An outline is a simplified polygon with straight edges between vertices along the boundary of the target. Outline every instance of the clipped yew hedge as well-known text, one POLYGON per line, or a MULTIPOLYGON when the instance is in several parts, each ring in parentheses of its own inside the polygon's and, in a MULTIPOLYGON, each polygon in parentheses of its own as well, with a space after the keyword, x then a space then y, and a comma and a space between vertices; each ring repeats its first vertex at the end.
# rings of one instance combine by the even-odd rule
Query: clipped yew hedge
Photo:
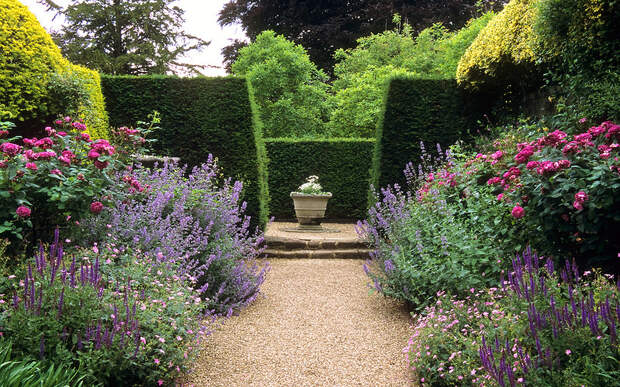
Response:
POLYGON ((375 187, 383 187, 395 183, 404 184, 403 170, 408 162, 419 163, 421 154, 420 141, 424 142, 430 153, 435 151, 435 145, 449 146, 464 136, 472 125, 473 119, 469 104, 466 106, 463 96, 454 79, 423 79, 406 76, 400 76, 391 80, 384 102, 383 111, 377 129, 377 138, 373 159, 371 181, 375 187))
POLYGON ((281 138, 265 140, 268 159, 270 203, 271 215, 278 220, 295 218, 292 200, 289 195, 311 175, 317 175, 325 191, 331 192, 333 196, 328 203, 326 217, 332 219, 361 219, 366 217, 367 203, 367 194, 369 187, 370 169, 375 139, 348 138, 308 140, 281 138))
POLYGON ((144 120, 155 110, 161 114, 160 129, 153 133, 155 154, 180 157, 182 163, 187 163, 190 167, 202 164, 210 153, 217 157, 225 175, 244 180, 245 199, 248 203, 247 213, 252 216, 256 224, 265 224, 267 217, 268 195, 266 181, 265 156, 260 124, 251 101, 247 81, 242 78, 208 78, 204 77, 186 78, 171 76, 156 75, 152 76, 102 76, 102 85, 112 126, 135 125, 137 121, 144 120))

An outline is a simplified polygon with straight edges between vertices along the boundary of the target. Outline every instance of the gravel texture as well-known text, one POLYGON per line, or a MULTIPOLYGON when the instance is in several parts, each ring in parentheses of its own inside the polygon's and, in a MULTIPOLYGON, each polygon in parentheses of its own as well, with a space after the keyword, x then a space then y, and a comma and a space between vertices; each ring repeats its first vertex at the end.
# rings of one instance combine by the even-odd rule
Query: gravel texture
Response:
POLYGON ((369 295, 368 280, 362 269, 363 261, 346 259, 279 259, 270 261, 272 268, 262 288, 262 295, 252 305, 220 326, 207 341, 189 382, 197 386, 409 386, 411 377, 402 350, 408 341, 411 318, 403 305, 374 293, 369 295))

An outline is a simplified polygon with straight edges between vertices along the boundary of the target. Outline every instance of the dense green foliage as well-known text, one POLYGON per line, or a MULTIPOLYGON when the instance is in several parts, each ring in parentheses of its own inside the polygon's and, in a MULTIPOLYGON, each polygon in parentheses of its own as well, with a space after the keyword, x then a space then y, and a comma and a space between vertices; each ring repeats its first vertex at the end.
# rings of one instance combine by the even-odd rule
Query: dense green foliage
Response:
POLYGON ((251 86, 260 117, 264 125, 264 133, 266 137, 300 137, 322 135, 327 117, 326 95, 327 87, 325 74, 311 62, 304 48, 271 31, 265 31, 258 36, 255 42, 240 50, 238 58, 232 67, 233 75, 247 77, 251 86))
POLYGON ((196 72, 201 66, 187 64, 180 61, 184 54, 208 46, 208 42, 198 37, 183 32, 183 9, 170 0, 107 1, 103 0, 73 0, 65 7, 59 7, 57 3, 51 0, 41 0, 66 20, 61 29, 54 37, 64 55, 72 61, 107 74, 163 74, 169 71, 176 71, 184 69, 196 72))
POLYGON ((550 81, 560 85, 560 100, 583 116, 596 120, 610 119, 620 121, 620 54, 619 24, 620 16, 620 2, 607 0, 586 1, 582 0, 546 0, 538 4, 539 15, 534 27, 537 37, 536 51, 550 67, 552 76, 550 81))
MULTIPOLYGON (((305 47, 314 63, 326 72, 331 73, 334 63, 333 53, 338 49, 348 49, 354 47, 358 38, 384 31, 395 13, 401 14, 417 33, 435 23, 442 23, 453 31, 462 28, 469 20, 485 10, 501 9, 504 1, 494 0, 394 0, 390 1, 376 0, 364 0, 350 1, 340 0, 318 1, 258 0, 229 0, 221 11, 219 21, 221 25, 241 25, 252 42, 264 30, 270 29, 305 47)), ((222 51, 227 63, 232 63, 240 42, 236 40, 222 51)))
POLYGON ((422 154, 419 143, 449 145, 459 139, 466 132, 469 120, 465 118, 465 106, 462 96, 453 79, 421 79, 413 77, 399 77, 392 80, 385 97, 381 120, 377 129, 377 138, 373 160, 371 181, 375 187, 383 187, 404 180, 402 172, 409 161, 417 162, 422 154))
POLYGON ((132 125, 155 110, 161 113, 160 129, 153 132, 152 137, 158 140, 153 149, 159 154, 177 156, 191 167, 201 164, 206 161, 209 153, 217 157, 224 173, 243 180, 249 213, 257 223, 266 221, 266 174, 260 121, 256 116, 250 97, 246 80, 241 78, 181 78, 170 76, 151 76, 145 77, 123 76, 106 76, 102 78, 104 94, 108 103, 108 109, 113 126, 132 125))
POLYGON ((20 358, 16 359, 12 358, 12 352, 11 343, 4 339, 0 339, 0 379, 4 387, 49 387, 82 386, 84 377, 80 377, 78 371, 67 367, 47 364, 43 361, 39 361, 20 358))
POLYGON ((465 27, 453 33, 439 23, 427 28, 414 37, 411 26, 407 24, 400 26, 400 17, 395 17, 398 28, 359 39, 356 49, 336 51, 336 57, 339 61, 335 67, 334 95, 330 101, 333 106, 329 124, 329 131, 332 136, 347 136, 374 137, 376 127, 381 111, 381 104, 389 79, 407 74, 425 78, 454 78, 459 59, 480 31, 495 14, 489 12, 476 19, 472 19, 465 27))
POLYGON ((564 73, 577 74, 599 75, 609 70, 613 70, 617 72, 620 65, 620 57, 618 53, 620 49, 620 26, 617 22, 620 18, 620 4, 613 0, 545 0, 538 3, 538 16, 534 26, 534 30, 537 36, 537 51, 545 60, 559 66, 564 73))
POLYGON ((364 216, 367 206, 367 195, 369 184, 369 172, 374 144, 374 140, 368 139, 343 139, 309 140, 279 139, 268 139, 265 143, 269 160, 269 186, 271 215, 281 219, 289 219, 294 218, 292 200, 288 195, 304 182, 305 177, 312 175, 319 176, 324 191, 332 192, 333 196, 328 203, 326 218, 353 218, 358 219, 364 216))
POLYGON ((43 124, 61 114, 84 118, 91 135, 96 138, 107 138, 107 116, 100 86, 99 75, 93 71, 70 63, 63 57, 51 38, 26 7, 16 0, 1 0, 0 8, 0 119, 9 119, 17 121, 18 130, 27 134, 39 134, 43 124))

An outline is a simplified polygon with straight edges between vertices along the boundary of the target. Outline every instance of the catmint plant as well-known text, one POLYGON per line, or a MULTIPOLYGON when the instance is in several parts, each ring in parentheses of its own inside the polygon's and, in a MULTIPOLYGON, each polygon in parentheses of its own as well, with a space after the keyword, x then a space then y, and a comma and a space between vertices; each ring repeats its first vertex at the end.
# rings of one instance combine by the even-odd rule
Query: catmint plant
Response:
POLYGON ((264 239, 260 232, 250 232, 250 218, 244 215, 246 203, 239 203, 244 184, 228 179, 221 180, 219 170, 211 154, 204 165, 194 168, 187 176, 184 169, 173 163, 165 163, 161 168, 152 170, 133 170, 133 177, 119 176, 120 181, 138 181, 137 186, 149 186, 131 197, 116 201, 115 205, 95 217, 89 219, 84 223, 90 231, 91 241, 105 242, 121 246, 132 246, 161 261, 177 265, 179 274, 189 276, 195 280, 195 285, 201 292, 205 308, 214 309, 219 313, 227 313, 231 310, 245 306, 254 300, 264 279, 268 266, 259 267, 255 260, 262 251, 264 239))

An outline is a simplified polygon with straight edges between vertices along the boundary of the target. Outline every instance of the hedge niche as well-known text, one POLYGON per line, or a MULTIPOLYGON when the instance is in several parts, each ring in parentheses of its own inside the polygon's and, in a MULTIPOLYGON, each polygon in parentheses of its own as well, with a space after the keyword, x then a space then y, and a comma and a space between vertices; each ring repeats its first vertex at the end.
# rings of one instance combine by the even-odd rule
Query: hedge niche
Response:
POLYGON ((374 139, 346 138, 344 139, 308 140, 294 139, 266 139, 265 143, 269 162, 269 184, 271 216, 281 219, 294 219, 293 202, 289 195, 311 175, 317 175, 324 190, 332 192, 333 198, 328 202, 326 217, 333 219, 360 219, 366 216, 371 161, 374 147, 374 139))
POLYGON ((205 162, 209 153, 217 157, 225 175, 243 180, 248 214, 252 216, 254 225, 264 225, 267 219, 267 209, 268 195, 266 183, 265 154, 260 125, 250 98, 247 82, 242 78, 210 78, 202 77, 190 78, 158 75, 154 76, 102 76, 102 84, 112 126, 136 125, 137 121, 144 120, 156 109, 161 115, 160 130, 153 133, 155 153, 167 156, 176 156, 191 167, 205 162))
POLYGON ((465 114, 466 110, 463 98, 454 79, 421 79, 407 76, 392 78, 384 100, 383 113, 377 128, 377 138, 373 158, 371 181, 375 188, 382 187, 395 183, 404 184, 403 170, 408 162, 419 163, 421 154, 420 141, 433 149, 437 143, 448 147, 467 132, 470 120, 465 114))

